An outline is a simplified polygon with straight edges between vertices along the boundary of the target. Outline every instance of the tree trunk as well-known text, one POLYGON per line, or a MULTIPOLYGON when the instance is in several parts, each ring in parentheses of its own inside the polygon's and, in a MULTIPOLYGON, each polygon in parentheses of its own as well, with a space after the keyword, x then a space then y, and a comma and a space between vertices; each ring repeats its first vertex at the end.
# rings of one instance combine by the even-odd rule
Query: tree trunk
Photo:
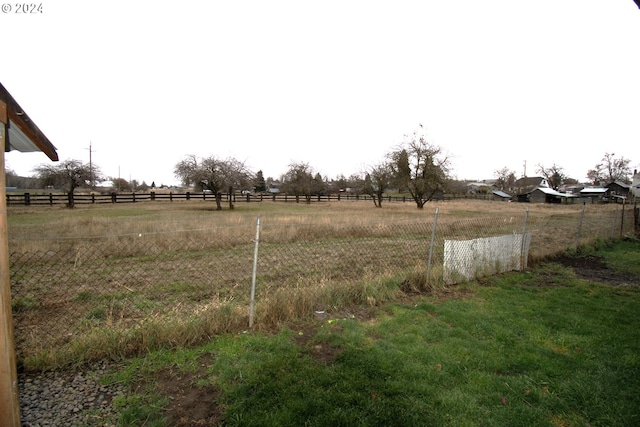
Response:
POLYGON ((423 199, 422 194, 415 193, 409 189, 409 191, 412 197, 416 203, 418 209, 422 209, 424 206, 425 201, 423 199))
POLYGON ((233 198, 233 187, 231 186, 229 186, 229 192, 228 190, 229 198, 229 209, 232 210, 234 209, 233 198))
POLYGON ((216 206, 216 210, 222 210, 221 204, 221 200, 222 196, 221 192, 216 192, 215 194, 216 206))

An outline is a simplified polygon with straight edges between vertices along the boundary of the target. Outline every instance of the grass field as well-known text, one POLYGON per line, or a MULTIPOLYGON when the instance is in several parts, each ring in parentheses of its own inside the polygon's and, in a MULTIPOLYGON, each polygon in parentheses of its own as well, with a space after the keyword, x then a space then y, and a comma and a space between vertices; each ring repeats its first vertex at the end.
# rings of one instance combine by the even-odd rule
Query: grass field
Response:
POLYGON ((230 425, 245 426, 517 426, 628 426, 640 424, 640 291, 640 243, 635 239, 600 245, 597 250, 585 248, 577 255, 542 263, 531 271, 510 273, 370 307, 341 311, 325 318, 290 322, 272 333, 246 333, 224 334, 199 347, 154 351, 143 357, 131 359, 105 378, 105 382, 124 382, 136 391, 116 402, 121 409, 120 426, 230 425))
POLYGON ((592 205, 581 220, 582 205, 531 205, 483 201, 461 201, 432 204, 419 211, 412 203, 388 203, 378 210, 370 203, 350 201, 307 204, 261 203, 237 204, 235 210, 216 211, 213 202, 194 201, 82 206, 72 210, 58 207, 10 207, 9 224, 12 295, 18 359, 25 369, 44 369, 102 358, 117 359, 153 349, 197 344, 216 334, 247 329, 249 293, 257 216, 261 219, 255 330, 272 330, 288 320, 310 318, 316 310, 338 311, 380 305, 412 293, 442 289, 442 249, 444 239, 471 239, 488 236, 522 233, 526 216, 526 231, 533 236, 528 258, 534 262, 578 244, 618 235, 618 206, 592 205), (427 261, 433 254, 433 265, 427 278, 427 261), (436 234, 432 236, 436 207, 438 211, 436 234), (432 254, 429 242, 435 237, 432 254))
MULTIPOLYGON (((179 230, 197 230, 207 226, 234 227, 254 224, 257 216, 261 216, 263 223, 283 226, 310 225, 323 226, 329 228, 346 225, 358 225, 363 223, 400 222, 423 220, 432 223, 435 207, 446 221, 492 216, 521 217, 528 208, 532 215, 545 218, 579 215, 583 205, 527 204, 472 200, 464 200, 427 204, 424 209, 417 209, 413 203, 385 203, 381 209, 377 209, 369 202, 348 201, 306 204, 265 202, 259 203, 238 203, 233 211, 225 210, 217 212, 213 202, 194 201, 188 202, 169 202, 105 205, 83 205, 70 210, 62 207, 8 207, 9 237, 17 243, 28 238, 81 238, 146 233, 169 233, 179 230)), ((596 204, 588 206, 589 212, 609 212, 615 210, 617 206, 596 204)))

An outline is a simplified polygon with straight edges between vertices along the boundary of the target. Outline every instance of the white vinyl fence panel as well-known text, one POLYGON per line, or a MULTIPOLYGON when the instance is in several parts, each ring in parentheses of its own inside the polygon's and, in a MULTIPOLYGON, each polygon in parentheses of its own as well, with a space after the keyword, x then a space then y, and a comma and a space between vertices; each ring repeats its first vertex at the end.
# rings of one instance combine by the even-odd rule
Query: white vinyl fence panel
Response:
POLYGON ((526 268, 526 264, 531 238, 531 234, 525 234, 524 241, 522 233, 467 240, 445 240, 444 248, 443 278, 445 283, 450 284, 498 273, 526 268))

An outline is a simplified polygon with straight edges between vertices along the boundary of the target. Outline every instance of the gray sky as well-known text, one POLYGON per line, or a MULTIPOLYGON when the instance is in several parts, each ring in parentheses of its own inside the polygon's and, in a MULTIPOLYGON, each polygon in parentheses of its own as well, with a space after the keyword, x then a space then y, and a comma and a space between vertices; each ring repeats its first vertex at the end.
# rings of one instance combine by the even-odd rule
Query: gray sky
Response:
MULTIPOLYGON (((461 179, 487 179, 505 165, 522 176, 526 160, 528 176, 535 175, 536 164, 560 164, 569 176, 582 180, 607 151, 631 160, 631 167, 640 165, 640 11, 632 0, 525 0, 309 1, 197 1, 43 0, 40 14, 16 14, 15 10, 0 13, 0 35, 3 41, 0 80, 57 148, 61 159, 89 160, 89 143, 93 149, 93 160, 106 175, 162 184, 178 183, 172 169, 186 155, 233 157, 243 161, 253 170, 277 178, 291 162, 307 162, 317 171, 330 178, 357 173, 378 162, 422 122, 431 142, 450 152, 455 176, 461 179)), ((48 159, 42 153, 8 153, 8 167, 25 176, 48 159)))

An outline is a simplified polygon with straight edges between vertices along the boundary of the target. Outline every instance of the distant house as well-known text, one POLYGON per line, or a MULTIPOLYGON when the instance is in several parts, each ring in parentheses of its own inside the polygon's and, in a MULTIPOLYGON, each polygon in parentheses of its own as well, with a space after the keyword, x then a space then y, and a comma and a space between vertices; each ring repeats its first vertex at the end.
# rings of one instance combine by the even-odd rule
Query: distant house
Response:
POLYGON ((631 185, 625 183, 620 181, 616 181, 606 186, 608 190, 607 198, 611 201, 616 200, 621 200, 625 199, 630 196, 631 189, 631 185))
POLYGON ((539 187, 526 194, 528 200, 525 201, 536 203, 562 203, 572 202, 578 197, 574 194, 568 193, 563 193, 552 189, 547 187, 539 187))
POLYGON ((282 185, 282 182, 276 180, 268 179, 266 185, 266 192, 270 193, 271 194, 276 194, 280 193, 280 189, 282 185))
POLYGON ((542 177, 525 177, 517 180, 515 184, 516 192, 516 199, 520 202, 545 203, 571 203, 578 199, 578 195, 569 191, 559 191, 551 188, 546 178, 542 177))
POLYGON ((515 196, 518 202, 531 202, 531 195, 533 191, 539 188, 550 188, 547 180, 543 177, 524 177, 517 180, 514 184, 515 196))
POLYGON ((517 194, 527 193, 534 189, 540 187, 551 188, 546 178, 542 177, 524 177, 517 180, 514 184, 517 194))
POLYGON ((602 202, 607 194, 608 189, 604 187, 586 187, 580 191, 580 196, 584 201, 589 200, 593 203, 597 201, 602 202))
POLYGON ((518 201, 526 195, 530 193, 537 188, 550 188, 547 179, 540 176, 535 176, 529 177, 525 176, 525 177, 518 179, 513 185, 518 201))

